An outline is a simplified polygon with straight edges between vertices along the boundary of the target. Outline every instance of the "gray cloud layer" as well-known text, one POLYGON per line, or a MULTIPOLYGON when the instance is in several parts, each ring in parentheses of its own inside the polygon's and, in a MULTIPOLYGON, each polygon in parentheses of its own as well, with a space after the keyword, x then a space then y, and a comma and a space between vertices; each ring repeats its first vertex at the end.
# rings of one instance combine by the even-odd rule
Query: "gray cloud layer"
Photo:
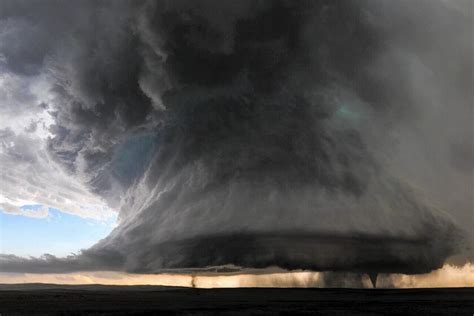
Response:
POLYGON ((461 232, 472 225, 472 47, 468 44, 472 35, 472 3, 459 1, 459 7, 434 1, 363 2, 331 1, 207 1, 109 2, 79 2, 74 10, 64 2, 39 3, 2 1, 3 23, 14 25, 19 43, 2 49, 5 71, 29 77, 46 71, 52 83, 53 136, 48 143, 48 153, 70 173, 84 181, 93 192, 106 199, 111 207, 120 208, 120 224, 110 235, 79 255, 67 258, 24 259, 4 254, 1 258, 1 271, 61 272, 79 270, 124 270, 136 272, 157 272, 172 268, 185 269, 231 264, 247 267, 279 266, 298 269, 423 273, 441 266, 447 257, 461 250, 465 259, 473 255, 464 249, 463 239, 472 246, 474 238, 461 232), (33 28, 36 40, 20 35, 33 28))

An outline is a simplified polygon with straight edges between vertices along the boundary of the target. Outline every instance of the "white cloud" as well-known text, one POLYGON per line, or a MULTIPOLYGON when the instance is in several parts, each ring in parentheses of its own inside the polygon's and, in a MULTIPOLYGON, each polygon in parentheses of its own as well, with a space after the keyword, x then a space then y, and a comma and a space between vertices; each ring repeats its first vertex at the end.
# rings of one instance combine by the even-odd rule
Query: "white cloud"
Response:
POLYGON ((39 206, 38 208, 32 209, 27 209, 23 208, 7 203, 0 203, 0 209, 4 211, 5 213, 13 215, 19 215, 36 218, 44 218, 48 217, 49 213, 49 211, 47 207, 43 206, 39 206))
MULTIPOLYGON (((28 138, 24 135, 16 136, 11 141, 7 142, 7 147, 3 142, 0 154, 0 163, 2 167, 0 171, 0 206, 1 210, 8 212, 6 209, 19 208, 25 205, 39 204, 82 217, 104 220, 113 216, 114 214, 101 199, 91 193, 73 177, 67 174, 50 159, 44 149, 40 140, 28 138), (10 207, 5 208, 5 204, 10 207)), ((28 213, 21 212, 17 215, 28 215, 28 213)))
POLYGON ((46 150, 47 139, 50 135, 49 128, 54 120, 45 105, 53 100, 48 94, 51 86, 47 78, 43 76, 24 77, 13 73, 1 73, 0 78, 0 211, 11 214, 35 217, 47 217, 49 207, 58 209, 64 212, 83 217, 103 220, 113 217, 114 213, 102 199, 92 194, 78 179, 71 176, 53 161, 46 150), (21 206, 38 204, 43 205, 42 210, 25 210, 21 206))

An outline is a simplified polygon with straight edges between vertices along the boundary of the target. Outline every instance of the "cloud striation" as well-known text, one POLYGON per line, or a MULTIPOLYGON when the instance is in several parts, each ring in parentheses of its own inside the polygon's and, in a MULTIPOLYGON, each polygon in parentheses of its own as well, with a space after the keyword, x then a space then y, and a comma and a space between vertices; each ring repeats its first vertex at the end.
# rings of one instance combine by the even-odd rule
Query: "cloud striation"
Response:
POLYGON ((64 272, 84 270, 123 270, 128 272, 153 273, 171 270, 185 271, 231 265, 246 268, 278 266, 282 268, 360 272, 424 273, 442 266, 445 260, 474 239, 463 234, 463 226, 455 223, 472 212, 472 200, 465 196, 449 203, 442 185, 430 191, 424 172, 442 162, 436 182, 459 169, 464 176, 450 177, 453 186, 467 188, 473 171, 469 117, 472 113, 472 47, 466 44, 472 19, 471 2, 458 2, 461 8, 442 1, 401 1, 393 2, 360 1, 175 1, 82 1, 74 4, 64 1, 2 1, 1 22, 12 27, 16 40, 2 45, 2 70, 27 77, 45 74, 51 96, 48 106, 53 118, 46 151, 63 170, 78 179, 119 212, 119 223, 109 236, 79 254, 65 258, 49 256, 27 259, 5 254, 0 257, 1 272, 64 272), (443 149, 434 158, 406 157, 407 152, 430 154, 432 148, 420 149, 419 144, 436 144, 437 138, 443 149), (437 203, 461 209, 441 211, 437 203), (447 130, 440 138, 433 133, 441 127, 447 130), (21 36, 30 29, 37 35, 21 36), (442 192, 436 201, 432 193, 442 192))

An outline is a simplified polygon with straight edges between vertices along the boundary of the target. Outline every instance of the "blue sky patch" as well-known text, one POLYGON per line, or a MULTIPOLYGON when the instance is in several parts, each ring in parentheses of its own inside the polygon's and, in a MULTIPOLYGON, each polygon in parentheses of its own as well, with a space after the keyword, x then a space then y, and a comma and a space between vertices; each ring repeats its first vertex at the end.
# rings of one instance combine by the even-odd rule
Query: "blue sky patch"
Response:
MULTIPOLYGON (((0 212, 0 253, 7 254, 14 254, 20 256, 37 256, 48 253, 58 256, 65 256, 91 246, 101 239, 107 236, 113 229, 116 217, 105 221, 84 218, 64 213, 57 209, 49 208, 49 215, 44 218, 37 218, 13 215, 4 212, 0 212)), ((21 207, 25 209, 29 209, 42 208, 41 204, 21 207)))

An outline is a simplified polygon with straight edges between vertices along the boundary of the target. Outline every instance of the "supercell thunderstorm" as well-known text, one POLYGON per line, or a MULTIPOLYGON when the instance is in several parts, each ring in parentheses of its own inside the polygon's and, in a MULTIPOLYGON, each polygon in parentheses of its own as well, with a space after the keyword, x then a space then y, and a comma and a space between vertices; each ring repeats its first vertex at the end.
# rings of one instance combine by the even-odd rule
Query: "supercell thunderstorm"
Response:
MULTIPOLYGON (((254 268, 277 266, 288 269, 334 270, 356 272, 424 273, 442 266, 446 258, 458 251, 464 234, 451 217, 436 207, 390 166, 381 153, 396 153, 397 143, 391 141, 391 132, 424 115, 419 104, 430 90, 407 83, 423 59, 423 71, 447 72, 438 62, 445 55, 431 56, 429 48, 416 46, 418 37, 440 38, 437 32, 417 25, 434 21, 419 21, 418 10, 435 16, 445 9, 445 20, 462 13, 435 1, 383 3, 372 1, 128 1, 80 2, 72 13, 65 3, 34 3, 29 16, 24 13, 30 2, 5 2, 4 19, 32 24, 45 38, 39 57, 7 55, 6 70, 28 74, 46 72, 54 98, 50 106, 54 121, 47 149, 53 159, 119 212, 119 225, 104 239, 78 255, 62 258, 51 256, 27 259, 2 254, 0 270, 7 272, 63 272, 83 270, 114 270, 143 273, 227 266, 254 268), (48 6, 56 10, 48 21, 43 15, 48 6), (400 60, 413 62, 411 68, 396 67, 400 60), (420 33, 405 31, 401 26, 408 24, 420 33)), ((453 87, 445 93, 437 91, 440 101, 459 92, 453 87)))

